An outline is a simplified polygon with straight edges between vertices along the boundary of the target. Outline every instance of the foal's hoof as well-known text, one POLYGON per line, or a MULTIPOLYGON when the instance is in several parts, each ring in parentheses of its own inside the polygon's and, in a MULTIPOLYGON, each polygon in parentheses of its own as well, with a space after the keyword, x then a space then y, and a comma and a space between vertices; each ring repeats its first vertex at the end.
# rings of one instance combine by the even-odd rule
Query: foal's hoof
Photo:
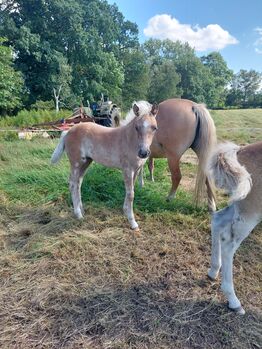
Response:
POLYGON ((240 306, 236 308, 230 308, 229 305, 229 303, 227 306, 229 310, 230 310, 235 313, 240 315, 244 315, 245 313, 245 311, 243 307, 241 306, 240 306))
POLYGON ((212 281, 216 281, 216 279, 218 275, 218 273, 215 274, 210 271, 212 270, 209 270, 207 274, 208 279, 212 281))

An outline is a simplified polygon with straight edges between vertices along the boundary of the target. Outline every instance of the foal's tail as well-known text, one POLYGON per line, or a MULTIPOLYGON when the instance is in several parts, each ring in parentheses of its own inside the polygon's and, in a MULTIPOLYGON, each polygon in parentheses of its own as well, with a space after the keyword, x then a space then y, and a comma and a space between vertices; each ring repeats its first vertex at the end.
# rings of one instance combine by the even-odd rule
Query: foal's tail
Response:
POLYGON ((244 199, 250 191, 252 186, 252 180, 250 175, 245 168, 245 167, 240 164, 237 157, 237 153, 241 147, 229 142, 220 144, 214 149, 207 163, 207 172, 209 172, 215 183, 218 188, 224 189, 230 194, 230 203, 244 199))
POLYGON ((53 153, 51 159, 51 163, 53 164, 57 163, 60 159, 64 151, 65 147, 65 137, 68 131, 63 131, 58 144, 53 153))
MULTIPOLYGON (((199 204, 203 196, 205 185, 207 179, 205 171, 206 167, 206 163, 208 156, 212 150, 217 141, 216 136, 216 129, 212 118, 209 112, 206 107, 202 104, 193 104, 192 110, 196 116, 198 124, 197 129, 196 136, 192 146, 192 149, 197 153, 199 161, 195 190, 195 198, 196 204, 199 204)), ((214 199, 216 198, 212 190, 212 188, 210 185, 210 190, 214 199)))

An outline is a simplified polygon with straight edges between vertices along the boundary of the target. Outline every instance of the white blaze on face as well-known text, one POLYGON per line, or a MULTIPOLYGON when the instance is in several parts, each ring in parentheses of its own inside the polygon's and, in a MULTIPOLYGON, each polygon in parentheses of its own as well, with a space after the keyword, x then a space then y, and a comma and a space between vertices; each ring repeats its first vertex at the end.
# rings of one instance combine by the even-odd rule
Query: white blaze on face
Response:
POLYGON ((146 119, 143 123, 143 126, 145 129, 150 126, 150 124, 146 119))

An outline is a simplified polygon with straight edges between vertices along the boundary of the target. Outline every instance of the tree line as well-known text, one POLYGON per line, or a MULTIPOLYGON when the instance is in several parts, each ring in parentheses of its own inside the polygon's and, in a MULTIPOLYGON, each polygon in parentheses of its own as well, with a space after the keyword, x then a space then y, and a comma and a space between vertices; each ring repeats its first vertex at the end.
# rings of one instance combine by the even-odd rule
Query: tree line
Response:
POLYGON ((3 0, 0 6, 0 115, 15 113, 23 108, 46 107, 54 107, 53 100, 57 100, 57 106, 71 108, 77 105, 97 100, 102 93, 109 95, 112 100, 125 108, 129 107, 133 100, 144 99, 159 102, 167 98, 180 97, 206 103, 209 108, 222 108, 230 106, 241 107, 262 107, 261 73, 254 70, 241 70, 236 75, 229 68, 220 53, 214 52, 200 58, 188 44, 166 40, 151 39, 140 45, 138 38, 138 28, 136 24, 125 19, 115 4, 111 5, 104 0, 3 0))

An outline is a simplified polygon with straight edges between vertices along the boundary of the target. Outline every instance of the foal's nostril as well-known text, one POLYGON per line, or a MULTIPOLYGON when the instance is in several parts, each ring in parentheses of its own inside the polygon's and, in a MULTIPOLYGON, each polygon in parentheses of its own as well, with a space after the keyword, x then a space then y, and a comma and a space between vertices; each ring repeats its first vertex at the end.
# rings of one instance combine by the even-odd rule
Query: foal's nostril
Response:
POLYGON ((138 155, 140 158, 144 158, 148 157, 150 152, 148 150, 144 151, 146 150, 142 150, 140 149, 138 153, 138 155))

